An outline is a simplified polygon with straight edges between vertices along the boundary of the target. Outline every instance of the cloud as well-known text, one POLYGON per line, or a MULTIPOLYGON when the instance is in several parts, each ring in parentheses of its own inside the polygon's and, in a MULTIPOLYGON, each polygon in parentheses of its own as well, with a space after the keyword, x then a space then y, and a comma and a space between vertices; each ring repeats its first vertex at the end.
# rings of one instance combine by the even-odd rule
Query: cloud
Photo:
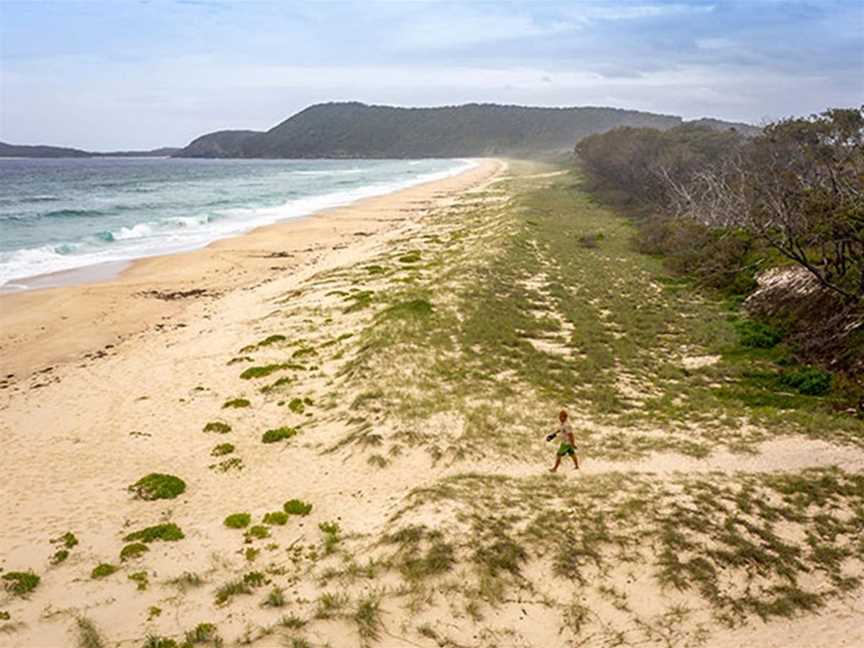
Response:
POLYGON ((433 49, 438 50, 511 40, 530 39, 562 33, 577 28, 573 24, 556 20, 546 23, 541 23, 531 16, 494 13, 487 14, 461 10, 457 11, 449 10, 423 14, 402 23, 396 31, 395 46, 399 49, 433 49))
POLYGON ((714 12, 715 5, 693 4, 612 4, 577 4, 578 8, 567 12, 570 17, 584 22, 603 21, 639 20, 649 18, 677 16, 689 14, 700 14, 714 12))

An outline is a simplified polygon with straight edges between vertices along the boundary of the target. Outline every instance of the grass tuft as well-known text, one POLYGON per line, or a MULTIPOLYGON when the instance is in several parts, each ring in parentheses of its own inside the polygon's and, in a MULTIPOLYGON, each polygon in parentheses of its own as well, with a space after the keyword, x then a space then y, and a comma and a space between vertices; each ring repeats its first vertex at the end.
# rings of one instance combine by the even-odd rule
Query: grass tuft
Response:
POLYGON ((242 398, 233 398, 235 399, 230 399, 225 402, 222 407, 223 409, 230 408, 246 408, 250 407, 251 403, 248 399, 242 398))

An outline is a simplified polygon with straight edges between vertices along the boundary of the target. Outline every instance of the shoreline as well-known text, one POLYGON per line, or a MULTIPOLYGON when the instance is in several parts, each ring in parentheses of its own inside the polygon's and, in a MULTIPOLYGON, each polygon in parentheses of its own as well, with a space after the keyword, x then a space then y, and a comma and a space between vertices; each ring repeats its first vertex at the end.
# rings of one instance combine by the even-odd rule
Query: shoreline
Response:
MULTIPOLYGON (((332 204, 314 208, 309 212, 277 218, 274 222, 252 225, 247 229, 218 236, 208 242, 178 249, 122 259, 90 263, 75 267, 13 278, 0 285, 0 297, 9 294, 16 294, 37 290, 109 281, 117 277, 134 264, 145 259, 180 255, 206 248, 220 241, 244 236, 261 228, 285 223, 356 204, 368 199, 391 195, 407 189, 424 185, 460 175, 478 166, 483 158, 461 158, 453 161, 461 162, 462 165, 446 171, 432 172, 422 175, 418 181, 405 181, 379 191, 380 187, 374 184, 356 188, 361 194, 343 201, 341 198, 333 199, 341 192, 333 192, 309 198, 329 200, 332 204)), ((287 208, 291 204, 282 206, 287 208)))
POLYGON ((162 329, 193 304, 208 303, 233 291, 276 279, 275 273, 304 271, 325 257, 368 242, 375 237, 398 229, 398 224, 415 218, 428 205, 445 200, 497 174, 504 164, 498 159, 476 159, 474 166, 446 177, 430 180, 384 194, 361 198, 353 202, 254 228, 245 233, 217 240, 193 250, 118 262, 125 266, 107 274, 98 264, 29 278, 40 282, 71 273, 95 272, 94 281, 0 293, 0 354, 4 359, 0 379, 15 382, 38 371, 50 371, 56 364, 104 352, 134 334, 154 328, 162 329))

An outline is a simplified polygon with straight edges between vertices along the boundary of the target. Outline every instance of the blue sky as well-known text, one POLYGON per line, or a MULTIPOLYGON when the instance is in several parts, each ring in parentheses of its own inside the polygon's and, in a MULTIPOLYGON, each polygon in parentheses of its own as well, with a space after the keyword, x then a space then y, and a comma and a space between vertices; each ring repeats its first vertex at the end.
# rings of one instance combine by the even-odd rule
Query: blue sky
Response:
POLYGON ((183 144, 205 132, 227 128, 267 129, 311 103, 340 100, 419 106, 484 101, 533 105, 607 105, 676 114, 689 118, 707 116, 754 122, 864 103, 864 1, 820 0, 807 1, 753 0, 741 2, 635 0, 631 2, 578 1, 492 2, 289 2, 182 0, 57 2, 0 0, 0 140, 22 143, 48 143, 101 150, 183 144))

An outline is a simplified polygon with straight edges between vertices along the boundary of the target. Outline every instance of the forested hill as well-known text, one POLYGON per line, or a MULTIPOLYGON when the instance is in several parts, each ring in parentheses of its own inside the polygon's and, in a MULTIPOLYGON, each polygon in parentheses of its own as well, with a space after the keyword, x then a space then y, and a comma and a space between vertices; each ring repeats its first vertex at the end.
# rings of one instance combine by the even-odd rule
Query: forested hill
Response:
POLYGON ((180 148, 170 147, 165 147, 151 150, 98 152, 93 152, 72 148, 41 145, 18 145, 0 142, 0 157, 43 158, 83 158, 106 157, 169 157, 179 152, 180 148))
MULTIPOLYGON (((553 150, 569 150, 580 138, 621 126, 640 126, 667 129, 683 124, 680 117, 620 109, 592 107, 546 108, 483 104, 430 108, 406 108, 368 105, 353 102, 312 105, 264 133, 249 131, 223 131, 198 137, 177 155, 181 157, 309 158, 405 158, 507 155, 553 150)), ((710 121, 722 128, 723 122, 710 121)))

